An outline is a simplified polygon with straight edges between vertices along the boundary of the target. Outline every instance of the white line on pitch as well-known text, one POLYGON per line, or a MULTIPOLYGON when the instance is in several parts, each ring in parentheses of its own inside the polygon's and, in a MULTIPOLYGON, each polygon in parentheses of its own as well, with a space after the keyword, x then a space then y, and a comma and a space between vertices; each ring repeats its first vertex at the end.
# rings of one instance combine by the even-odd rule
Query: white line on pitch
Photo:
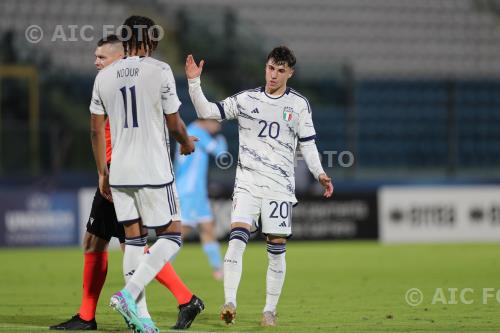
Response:
POLYGON ((39 326, 27 325, 8 323, 0 323, 0 331, 9 330, 23 331, 26 332, 26 330, 31 330, 29 331, 36 330, 48 330, 48 326, 39 326))

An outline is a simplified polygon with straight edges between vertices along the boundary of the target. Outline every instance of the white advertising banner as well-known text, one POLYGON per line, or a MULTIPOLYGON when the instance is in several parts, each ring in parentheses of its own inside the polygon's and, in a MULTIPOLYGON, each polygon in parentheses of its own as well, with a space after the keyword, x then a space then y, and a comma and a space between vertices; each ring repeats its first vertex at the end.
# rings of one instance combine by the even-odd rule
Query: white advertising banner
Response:
POLYGON ((426 242, 487 242, 500 241, 500 186, 388 186, 380 188, 378 196, 379 214, 379 232, 380 240, 387 243, 426 242))

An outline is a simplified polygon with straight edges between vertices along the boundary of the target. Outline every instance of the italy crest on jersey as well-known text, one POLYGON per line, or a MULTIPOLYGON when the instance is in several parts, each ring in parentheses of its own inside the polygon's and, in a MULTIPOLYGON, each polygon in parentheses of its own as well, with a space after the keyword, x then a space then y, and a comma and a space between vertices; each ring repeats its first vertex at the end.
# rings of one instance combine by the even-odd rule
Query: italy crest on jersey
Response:
POLYGON ((293 108, 286 106, 288 107, 284 107, 283 115, 283 119, 288 122, 292 120, 293 110, 293 108))

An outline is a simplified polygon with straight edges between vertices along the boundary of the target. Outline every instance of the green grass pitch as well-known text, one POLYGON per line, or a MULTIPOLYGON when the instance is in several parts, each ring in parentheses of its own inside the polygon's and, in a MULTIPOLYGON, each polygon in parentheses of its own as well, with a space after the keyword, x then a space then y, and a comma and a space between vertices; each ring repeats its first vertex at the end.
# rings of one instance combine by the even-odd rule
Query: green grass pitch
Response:
MULTIPOLYGON (((198 244, 186 244, 173 265, 190 288, 205 301, 206 309, 191 326, 190 332, 438 332, 500 332, 500 322, 500 288, 500 244, 441 245, 396 245, 386 246, 373 242, 290 242, 287 251, 287 278, 278 309, 279 314, 278 327, 265 329, 259 327, 260 314, 265 301, 265 272, 268 267, 264 241, 252 241, 245 254, 243 276, 238 295, 238 314, 236 324, 228 327, 218 319, 218 310, 223 301, 222 284, 212 280, 207 262, 198 244), (422 304, 410 307, 404 299, 409 288, 419 288, 423 296, 422 304), (456 293, 448 288, 458 288, 456 293)), ((33 332, 46 331, 48 326, 67 319, 78 311, 81 292, 82 255, 80 249, 0 249, 0 332, 33 332)), ((113 250, 110 254, 108 276, 100 301, 96 317, 101 332, 126 332, 121 317, 107 306, 110 295, 123 286, 121 271, 121 253, 113 250)), ((147 288, 149 311, 163 332, 175 322, 177 311, 174 298, 156 281, 147 288)))

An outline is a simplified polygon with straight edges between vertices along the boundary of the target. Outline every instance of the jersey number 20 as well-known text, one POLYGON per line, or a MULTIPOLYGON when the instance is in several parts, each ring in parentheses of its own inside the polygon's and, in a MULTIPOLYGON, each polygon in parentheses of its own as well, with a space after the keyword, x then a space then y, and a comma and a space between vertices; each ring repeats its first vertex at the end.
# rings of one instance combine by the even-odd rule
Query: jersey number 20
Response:
POLYGON ((275 122, 272 122, 268 124, 268 122, 264 120, 260 120, 259 123, 260 125, 263 124, 263 126, 259 134, 258 133, 258 137, 264 137, 268 136, 274 139, 276 139, 279 135, 280 131, 280 127, 279 123, 275 122))
MULTIPOLYGON (((136 99, 135 86, 133 86, 129 88, 131 96, 132 113, 132 117, 133 127, 138 127, 137 116, 137 108, 136 99)), ((127 90, 125 86, 121 88, 120 89, 120 90, 122 94, 124 105, 125 119, 124 128, 128 128, 128 123, 127 96, 127 90)))

